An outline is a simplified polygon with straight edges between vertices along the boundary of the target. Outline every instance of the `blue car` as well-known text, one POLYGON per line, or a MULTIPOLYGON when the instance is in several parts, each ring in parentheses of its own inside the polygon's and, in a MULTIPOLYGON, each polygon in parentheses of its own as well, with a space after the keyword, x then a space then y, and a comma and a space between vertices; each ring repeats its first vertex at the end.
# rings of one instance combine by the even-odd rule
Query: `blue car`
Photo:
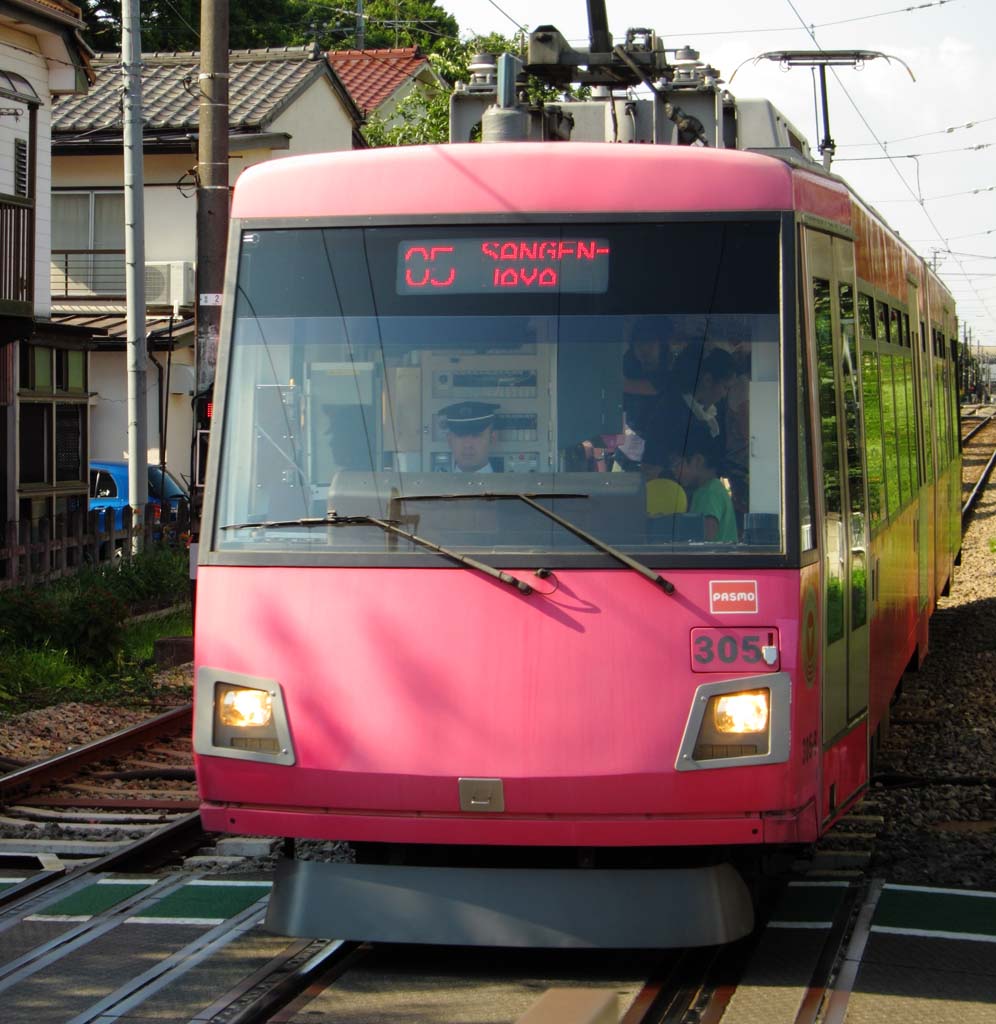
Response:
MULTIPOLYGON (((123 529, 123 509, 129 505, 127 463, 123 461, 90 461, 89 510, 113 510, 115 529, 123 529)), ((164 473, 159 465, 148 465, 148 504, 146 510, 146 520, 154 524, 176 522, 182 509, 189 510, 189 494, 167 469, 164 473), (164 520, 164 502, 167 509, 164 520)), ((104 530, 105 512, 99 516, 99 527, 104 530)))

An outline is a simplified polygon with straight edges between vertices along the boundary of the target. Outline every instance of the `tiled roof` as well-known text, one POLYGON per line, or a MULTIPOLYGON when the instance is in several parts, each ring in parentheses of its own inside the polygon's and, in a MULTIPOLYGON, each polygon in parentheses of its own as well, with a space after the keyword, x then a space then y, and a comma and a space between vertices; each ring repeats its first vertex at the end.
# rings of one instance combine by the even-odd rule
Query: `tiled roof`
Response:
MULTIPOLYGON (((354 105, 325 60, 310 47, 290 47, 260 50, 232 51, 229 57, 229 125, 231 131, 262 131, 311 81, 326 74, 348 109, 354 105)), ((146 134, 182 130, 197 131, 199 118, 198 76, 200 72, 200 54, 190 53, 150 53, 142 55, 142 113, 146 134)), ((98 54, 94 62, 99 78, 88 94, 60 100, 53 109, 52 128, 54 136, 106 130, 120 132, 122 124, 121 97, 122 81, 120 55, 98 54)))
POLYGON ((405 83, 431 67, 426 57, 415 46, 408 48, 331 51, 327 54, 330 63, 356 104, 365 115, 374 111, 389 98, 405 83))
POLYGON ((61 16, 60 20, 67 21, 71 20, 76 22, 79 27, 84 27, 80 8, 77 4, 69 2, 69 0, 33 0, 30 4, 14 4, 25 8, 36 7, 47 9, 50 14, 61 16))

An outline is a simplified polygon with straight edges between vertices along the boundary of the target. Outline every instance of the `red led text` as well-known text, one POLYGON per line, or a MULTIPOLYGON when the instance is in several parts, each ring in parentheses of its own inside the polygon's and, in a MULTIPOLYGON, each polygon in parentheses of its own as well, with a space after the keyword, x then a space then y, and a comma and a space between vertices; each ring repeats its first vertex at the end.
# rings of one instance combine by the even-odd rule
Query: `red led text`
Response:
POLYGON ((453 246, 434 246, 428 247, 412 246, 405 253, 405 282, 409 287, 422 288, 427 286, 445 288, 452 286, 456 277, 456 269, 451 262, 448 267, 445 259, 439 258, 454 251, 453 246))

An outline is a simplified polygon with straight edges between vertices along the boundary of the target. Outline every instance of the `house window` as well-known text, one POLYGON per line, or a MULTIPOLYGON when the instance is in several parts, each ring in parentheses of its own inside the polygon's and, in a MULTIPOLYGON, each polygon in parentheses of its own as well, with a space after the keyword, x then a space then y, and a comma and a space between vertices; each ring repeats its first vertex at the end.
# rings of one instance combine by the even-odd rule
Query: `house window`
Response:
POLYGON ((52 196, 52 243, 51 276, 53 297, 98 296, 120 297, 125 295, 125 252, 124 199, 123 192, 54 192, 52 196))
POLYGON ((19 388, 24 391, 51 393, 53 380, 53 351, 50 347, 21 344, 20 349, 20 373, 19 388))
POLYGON ((19 430, 20 484, 41 484, 52 483, 51 472, 52 405, 47 403, 25 403, 21 405, 19 430))
POLYGON ((83 450, 84 431, 83 427, 85 408, 77 404, 62 403, 55 406, 56 425, 55 434, 55 470, 56 482, 82 482, 85 457, 83 450))
POLYGON ((86 356, 84 352, 79 350, 57 350, 55 354, 56 364, 56 390, 60 392, 80 393, 85 392, 87 386, 86 373, 86 356))

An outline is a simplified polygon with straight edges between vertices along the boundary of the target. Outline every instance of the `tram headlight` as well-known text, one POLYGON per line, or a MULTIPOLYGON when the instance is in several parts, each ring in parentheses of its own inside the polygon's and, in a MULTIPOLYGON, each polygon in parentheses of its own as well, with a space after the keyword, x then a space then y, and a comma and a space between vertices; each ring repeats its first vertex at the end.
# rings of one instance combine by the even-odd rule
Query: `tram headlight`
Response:
POLYGON ((264 689, 232 688, 220 688, 218 696, 218 717, 221 725, 238 728, 262 727, 269 725, 272 717, 272 694, 264 689))
POLYGON ((761 675, 704 682, 696 687, 675 762, 677 771, 740 767, 746 765, 783 763, 788 760, 790 751, 792 680, 787 672, 779 671, 761 675))
POLYGON ((287 765, 293 765, 296 759, 288 719, 284 692, 278 680, 200 665, 197 672, 194 697, 194 750, 199 755, 237 758, 287 765))
POLYGON ((714 697, 712 701, 713 722, 717 731, 723 734, 754 734, 766 732, 768 726, 770 695, 769 690, 755 690, 714 697))

